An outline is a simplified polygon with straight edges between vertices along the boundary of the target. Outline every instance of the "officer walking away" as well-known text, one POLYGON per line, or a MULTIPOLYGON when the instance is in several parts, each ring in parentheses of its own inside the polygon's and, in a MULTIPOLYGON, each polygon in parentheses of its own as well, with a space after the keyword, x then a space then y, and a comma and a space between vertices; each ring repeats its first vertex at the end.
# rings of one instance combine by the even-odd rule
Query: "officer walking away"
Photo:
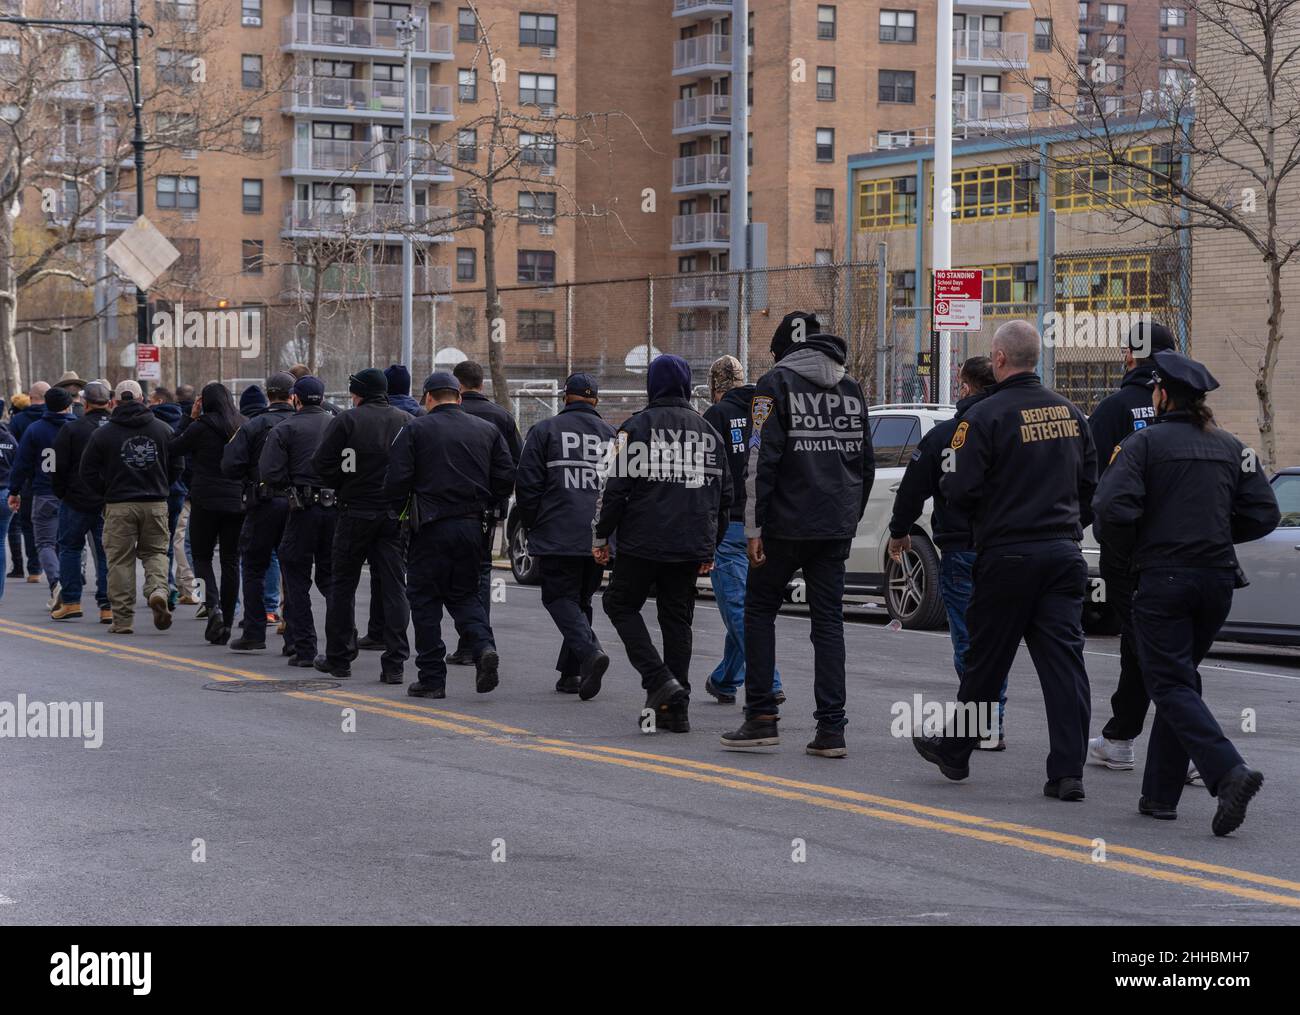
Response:
POLYGON ((496 427, 463 411, 459 383, 451 373, 437 370, 426 379, 423 390, 426 413, 402 429, 394 443, 384 485, 385 501, 404 504, 410 535, 408 570, 408 595, 415 631, 418 677, 408 688, 409 696, 444 699, 446 678, 445 645, 440 634, 444 606, 469 639, 476 666, 476 692, 488 693, 498 685, 498 653, 477 591, 485 512, 511 492, 516 470, 504 437, 496 427))
POLYGON ((133 634, 137 558, 144 568, 144 591, 156 628, 163 631, 172 625, 167 575, 168 521, 167 496, 181 464, 167 452, 172 429, 149 410, 137 381, 120 380, 114 391, 115 403, 108 423, 96 429, 87 443, 81 459, 80 475, 89 490, 100 493, 105 499, 103 541, 109 569, 108 592, 112 610, 111 634, 133 634))
POLYGON ((845 758, 845 655, 842 608, 845 563, 872 485, 875 469, 865 395, 858 381, 846 374, 847 345, 841 337, 822 333, 816 316, 796 311, 786 316, 776 330, 770 347, 777 365, 759 380, 751 407, 750 453, 746 471, 746 532, 750 565, 745 602, 745 638, 747 671, 745 721, 740 728, 721 737, 724 748, 743 748, 778 745, 778 705, 774 689, 776 617, 791 579, 801 569, 811 616, 810 636, 814 651, 815 737, 805 747, 811 756, 845 758))
POLYGON ((605 461, 615 430, 598 414, 598 383, 587 373, 576 373, 565 380, 565 407, 553 417, 539 421, 530 429, 523 448, 516 477, 515 498, 530 550, 541 572, 541 598, 563 639, 556 665, 559 676, 555 691, 570 694, 580 693, 582 673, 594 674, 597 683, 610 663, 592 629, 592 600, 600 585, 604 568, 592 558, 589 528, 599 494, 599 468, 605 461))
POLYGON ((356 654, 355 597, 363 562, 369 560, 372 576, 372 593, 381 596, 380 613, 385 647, 381 661, 381 682, 392 684, 404 683, 403 667, 410 652, 407 637, 409 606, 406 595, 405 550, 399 519, 402 504, 389 501, 385 496, 384 479, 395 437, 413 416, 389 404, 385 373, 368 367, 348 379, 354 407, 332 418, 312 462, 323 484, 336 490, 338 504, 332 554, 332 583, 328 596, 326 620, 326 653, 315 660, 316 669, 339 678, 351 677, 350 664, 356 654))
MULTIPOLYGON (((710 578, 716 604, 726 632, 722 658, 705 683, 705 691, 722 704, 733 704, 738 689, 745 683, 744 603, 749 566, 744 525, 745 500, 744 485, 750 430, 750 407, 756 386, 745 383, 745 369, 736 357, 724 355, 710 366, 709 381, 712 403, 702 415, 723 438, 732 482, 732 501, 726 534, 716 550, 710 578)), ((778 705, 785 700, 778 672, 774 671, 773 689, 778 705)))
POLYGON ((47 608, 51 612, 58 607, 60 600, 60 567, 58 549, 59 500, 52 490, 53 443, 61 428, 72 421, 72 393, 65 387, 51 387, 44 394, 44 413, 25 429, 19 443, 16 461, 10 477, 9 502, 12 510, 21 511, 25 488, 30 489, 31 523, 40 562, 51 593, 47 608))
POLYGON ((1069 400, 1044 386, 1035 372, 1041 344, 1039 333, 1025 321, 1002 324, 993 337, 991 358, 996 382, 983 400, 969 408, 950 440, 955 468, 942 476, 939 489, 950 506, 970 517, 975 548, 974 587, 966 618, 971 637, 957 699, 961 707, 943 736, 914 736, 913 745, 950 780, 968 777, 970 754, 993 724, 993 707, 1023 638, 1038 674, 1046 705, 1050 746, 1044 795, 1069 802, 1085 799, 1082 775, 1090 713, 1090 690, 1083 658, 1082 610, 1088 571, 1079 546, 1084 527, 1091 523, 1091 501, 1096 482, 1095 454, 1085 417, 1069 400))
MULTIPOLYGON (((32 524, 33 499, 30 476, 19 492, 21 503, 15 519, 27 557, 26 582, 33 584, 40 583, 42 569, 32 524)), ((45 413, 44 396, 51 386, 48 382, 38 381, 33 383, 27 394, 27 404, 14 412, 11 419, 11 432, 16 442, 20 443, 27 428, 45 413)))
POLYGON ((82 618, 83 554, 89 535, 94 557, 96 581, 95 595, 101 623, 112 623, 112 614, 108 593, 108 566, 103 543, 103 522, 104 500, 101 492, 91 489, 80 474, 81 457, 92 435, 110 420, 111 390, 101 382, 92 382, 84 386, 85 409, 82 416, 61 428, 54 442, 53 492, 60 500, 59 531, 58 539, 60 566, 61 602, 51 613, 51 619, 60 621, 82 618))
MULTIPOLYGON (((1098 737, 1089 740, 1089 758, 1114 770, 1134 769, 1134 741, 1143 730, 1149 702, 1138 659, 1131 615, 1134 578, 1129 560, 1093 525, 1100 549, 1099 570, 1106 602, 1119 622, 1120 675, 1117 687, 1111 698, 1111 715, 1098 737)), ((1149 425, 1155 418, 1152 395, 1155 352, 1176 350, 1174 335, 1163 325, 1140 322, 1131 329, 1124 353, 1125 372, 1118 389, 1102 400, 1088 420, 1098 458, 1099 480, 1105 473, 1115 447, 1131 434, 1149 425)))
POLYGON ((271 429, 257 463, 262 481, 288 500, 289 515, 277 550, 285 583, 285 638, 290 667, 313 668, 317 650, 317 638, 310 596, 314 571, 315 585, 327 598, 331 587, 331 549, 336 520, 334 491, 324 487, 312 460, 332 417, 322 406, 325 385, 315 376, 306 375, 296 380, 290 393, 296 413, 271 429))
MULTIPOLYGON (((990 358, 979 356, 968 359, 960 369, 960 392, 954 417, 936 424, 920 440, 899 483, 890 520, 888 552, 893 559, 901 562, 911 547, 912 535, 928 498, 934 501, 931 523, 934 542, 941 552, 939 590, 945 605, 957 676, 962 677, 969 640, 966 618, 973 583, 972 574, 976 553, 971 546, 970 520, 948 504, 938 487, 945 469, 952 466, 955 454, 949 444, 968 409, 982 399, 995 382, 990 358)), ((998 736, 995 750, 1005 750, 1005 710, 1007 683, 1005 678, 999 692, 998 736)))
POLYGON ((281 372, 268 377, 266 389, 268 407, 245 422, 223 450, 221 468, 223 475, 240 483, 245 514, 240 537, 240 555, 243 607, 241 636, 230 641, 230 649, 237 651, 264 650, 268 615, 266 599, 267 574, 275 551, 283 536, 289 512, 287 497, 264 480, 260 471, 261 453, 272 430, 293 416, 295 410, 289 399, 295 381, 289 373, 281 372))
POLYGON ((1243 585, 1233 545, 1265 537, 1281 520, 1276 497, 1253 452, 1233 435, 1216 426, 1204 396, 1220 385, 1202 364, 1167 349, 1155 354, 1153 401, 1156 419, 1116 446, 1093 500, 1099 524, 1118 552, 1130 558, 1138 577, 1132 605, 1132 622, 1140 668, 1155 709, 1138 812, 1158 819, 1175 820, 1190 757, 1218 805, 1211 825, 1215 835, 1226 836, 1243 823, 1247 805, 1263 785, 1263 774, 1247 766, 1204 702, 1199 666, 1230 612, 1234 588, 1243 585))
MULTIPOLYGON (((505 439, 513 462, 518 467, 521 451, 521 441, 517 422, 510 412, 483 394, 484 370, 480 364, 471 360, 464 360, 455 365, 453 373, 460 385, 463 410, 468 414, 485 420, 497 427, 505 439)), ((479 596, 490 628, 492 557, 493 538, 499 524, 508 514, 509 504, 508 497, 490 508, 490 525, 486 526, 479 573, 479 596)), ((446 661, 459 665, 469 665, 474 661, 465 634, 458 629, 459 639, 457 649, 446 661)))
MULTIPOLYGON (((15 522, 15 514, 7 503, 0 506, 0 600, 3 596, 6 574, 3 557, 5 550, 6 542, 14 556, 14 565, 18 577, 22 577, 22 554, 21 537, 17 540, 11 538, 10 528, 15 522)), ((0 418, 0 486, 7 490, 9 477, 17 453, 17 442, 13 437, 7 422, 0 418)), ((15 577, 15 573, 7 573, 10 579, 15 577)))
MULTIPOLYGON (((670 354, 653 359, 646 374, 649 404, 619 427, 598 500, 593 525, 593 557, 602 567, 610 563, 611 541, 617 542, 613 573, 603 597, 603 608, 616 629, 646 693, 645 708, 653 713, 655 728, 689 733, 690 667, 696 578, 710 573, 717 546, 726 532, 732 495, 721 435, 690 405, 691 369, 684 359, 670 354), (654 587, 656 611, 664 646, 662 657, 655 647, 640 612, 654 587)), ((587 701, 599 692, 602 674, 591 668, 582 674, 580 697, 587 701)))

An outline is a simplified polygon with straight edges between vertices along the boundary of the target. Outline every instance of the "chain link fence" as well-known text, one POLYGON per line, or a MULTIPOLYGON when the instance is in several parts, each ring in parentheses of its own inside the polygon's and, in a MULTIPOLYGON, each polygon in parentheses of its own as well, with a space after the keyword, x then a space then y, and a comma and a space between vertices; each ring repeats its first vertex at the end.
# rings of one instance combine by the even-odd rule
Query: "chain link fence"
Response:
MULTIPOLYGON (((877 402, 953 401, 959 366, 968 356, 988 354, 993 333, 1005 321, 1021 318, 1041 325, 1048 313, 1142 314, 1170 326, 1186 349, 1189 333, 1189 263, 1179 247, 1070 251, 1052 259, 1049 280, 986 271, 982 330, 951 336, 953 390, 943 399, 935 390, 937 342, 929 329, 930 306, 899 305, 891 274, 874 262, 808 265, 584 283, 501 287, 501 314, 489 322, 484 289, 418 294, 414 308, 412 375, 416 385, 430 372, 469 358, 487 365, 492 341, 500 342, 507 378, 523 427, 559 409, 564 377, 580 369, 596 376, 609 419, 620 419, 644 405, 646 363, 661 352, 679 355, 690 363, 701 408, 707 401, 707 372, 714 358, 736 354, 755 379, 773 365, 768 344, 782 316, 795 310, 816 312, 824 330, 846 338, 849 370, 877 402)), ((151 333, 161 349, 161 384, 168 387, 220 380, 236 392, 296 363, 314 363, 329 393, 345 393, 348 375, 368 365, 387 366, 401 358, 401 300, 392 296, 324 298, 315 314, 309 299, 243 308, 158 303, 151 307, 151 333)), ((69 370, 115 382, 135 375, 135 315, 129 312, 114 318, 21 321, 16 346, 25 378, 52 380, 69 370)), ((1043 377, 1088 411, 1116 384, 1122 371, 1122 349, 1081 333, 1073 343, 1044 349, 1043 377)))

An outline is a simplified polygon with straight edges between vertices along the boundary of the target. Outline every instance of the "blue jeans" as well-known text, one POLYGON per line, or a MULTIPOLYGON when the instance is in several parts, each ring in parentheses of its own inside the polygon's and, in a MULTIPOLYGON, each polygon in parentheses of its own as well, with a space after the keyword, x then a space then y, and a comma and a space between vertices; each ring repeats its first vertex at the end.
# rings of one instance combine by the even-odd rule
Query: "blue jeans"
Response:
POLYGON ((277 555, 273 550, 265 576, 264 593, 263 597, 266 613, 278 614, 279 610, 280 588, 281 577, 280 572, 280 567, 277 555))
MULTIPOLYGON (((742 521, 730 521, 723 540, 716 549, 711 581, 716 604, 726 629, 723 658, 708 678, 714 687, 723 692, 733 693, 744 684, 745 674, 744 611, 748 571, 747 542, 742 521)), ((779 672, 774 671, 773 692, 781 690, 779 672)))
POLYGON ((7 504, 0 504, 0 600, 3 596, 5 579, 8 568, 6 556, 8 549, 7 535, 11 523, 14 519, 14 513, 8 508, 7 504))
MULTIPOLYGON (((977 554, 972 551, 942 551, 941 559, 939 592, 946 608, 951 642, 954 650, 954 667, 959 678, 963 677, 965 669, 964 660, 970 644, 969 632, 966 621, 966 614, 973 588, 972 571, 977 554)), ((1007 681, 1005 677, 999 693, 999 728, 1006 705, 1007 681)))
POLYGON ((103 531, 103 517, 101 512, 88 513, 75 509, 65 502, 60 504, 58 533, 61 597, 65 604, 80 604, 83 582, 82 561, 87 535, 91 536, 95 559, 96 583, 96 601, 101 608, 109 608, 107 589, 107 562, 102 539, 103 531))

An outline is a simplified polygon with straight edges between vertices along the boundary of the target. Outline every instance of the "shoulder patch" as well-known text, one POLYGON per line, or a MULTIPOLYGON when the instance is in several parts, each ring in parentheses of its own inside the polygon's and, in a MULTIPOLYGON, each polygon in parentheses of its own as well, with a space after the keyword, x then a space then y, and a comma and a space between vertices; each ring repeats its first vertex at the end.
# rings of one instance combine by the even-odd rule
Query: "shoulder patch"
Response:
POLYGON ((774 402, 773 398, 769 396, 755 396, 751 403, 751 414, 753 426, 760 429, 771 413, 774 402))
POLYGON ((1108 465, 1113 463, 1122 450, 1122 444, 1116 444, 1108 461, 1108 465))
POLYGON ((951 439, 950 446, 953 450, 958 450, 964 445, 969 427, 968 422, 963 420, 959 424, 951 439))

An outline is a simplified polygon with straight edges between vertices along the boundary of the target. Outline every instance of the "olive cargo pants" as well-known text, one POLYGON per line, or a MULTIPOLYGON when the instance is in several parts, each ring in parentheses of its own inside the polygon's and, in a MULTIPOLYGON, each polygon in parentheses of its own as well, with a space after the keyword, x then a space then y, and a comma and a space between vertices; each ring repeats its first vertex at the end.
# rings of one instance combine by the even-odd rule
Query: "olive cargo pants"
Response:
POLYGON ((103 542, 109 567, 108 590, 115 626, 124 627, 132 624, 136 597, 136 559, 140 560, 145 568, 144 597, 146 601, 155 590, 168 595, 168 546, 169 542, 168 507, 165 500, 153 501, 108 503, 105 508, 103 542))

